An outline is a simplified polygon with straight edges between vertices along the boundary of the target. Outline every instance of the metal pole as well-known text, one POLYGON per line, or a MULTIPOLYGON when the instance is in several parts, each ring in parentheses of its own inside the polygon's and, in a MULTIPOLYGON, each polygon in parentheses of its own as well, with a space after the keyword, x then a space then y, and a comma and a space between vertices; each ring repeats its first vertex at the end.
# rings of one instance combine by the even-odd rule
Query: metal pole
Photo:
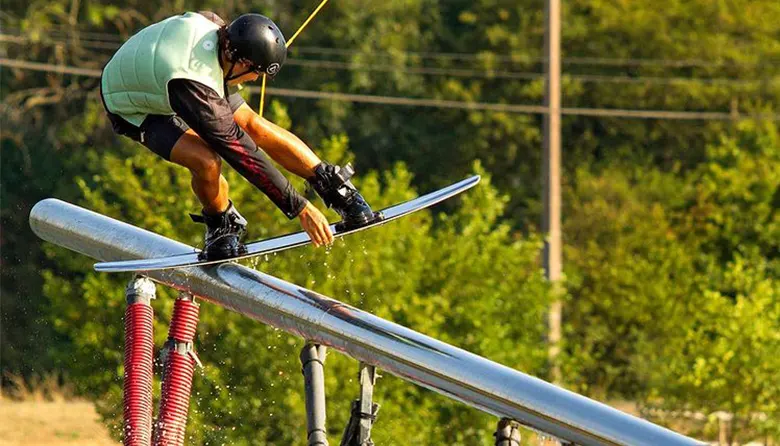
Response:
MULTIPOLYGON (((510 418, 535 429, 582 446, 599 445, 665 446, 700 445, 704 444, 544 381, 455 347, 314 292, 261 272, 231 262, 213 267, 196 267, 148 272, 148 277, 177 289, 187 291, 201 298, 318 344, 325 345, 401 378, 496 416, 510 418)), ((56 199, 49 199, 38 203, 31 212, 30 221, 33 231, 43 239, 103 261, 157 257, 194 251, 192 247, 56 199)))
POLYGON ((361 362, 359 378, 361 388, 360 407, 360 426, 358 439, 360 446, 374 446, 370 438, 371 429, 379 406, 373 403, 373 391, 376 380, 376 368, 361 362))
POLYGON ((546 14, 545 53, 547 61, 545 65, 546 79, 545 102, 547 112, 544 116, 544 140, 543 191, 544 211, 542 225, 542 230, 545 235, 544 258, 544 266, 547 279, 553 283, 555 296, 549 312, 549 359, 551 366, 551 381, 558 383, 562 380, 557 358, 560 347, 562 302, 559 295, 560 291, 554 284, 560 280, 561 272, 561 247, 560 210, 561 202, 560 181, 561 143, 560 36, 560 0, 546 0, 546 14))
POLYGON ((494 434, 495 440, 495 446, 520 446, 521 438, 520 431, 519 433, 520 424, 513 420, 504 418, 499 421, 496 432, 494 434))
POLYGON ((308 342, 301 351, 300 358, 302 365, 302 372, 304 376, 305 392, 305 401, 307 416, 307 437, 309 446, 328 446, 326 431, 326 400, 324 384, 324 364, 326 353, 326 347, 308 342))
POLYGON ((373 391, 378 375, 375 367, 361 362, 359 374, 360 390, 360 398, 352 402, 350 419, 343 434, 340 446, 373 446, 374 444, 370 437, 373 424, 376 419, 379 408, 379 404, 373 403, 373 391))

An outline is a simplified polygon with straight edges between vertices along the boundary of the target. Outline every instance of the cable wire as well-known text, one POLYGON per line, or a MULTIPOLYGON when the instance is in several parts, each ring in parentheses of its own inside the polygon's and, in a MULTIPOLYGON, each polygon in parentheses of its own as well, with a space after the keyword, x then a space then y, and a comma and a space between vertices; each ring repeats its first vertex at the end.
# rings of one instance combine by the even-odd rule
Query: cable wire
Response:
MULTIPOLYGON (((456 77, 460 78, 495 79, 535 80, 544 79, 544 74, 536 72, 519 72, 513 71, 481 69, 483 70, 427 67, 413 67, 401 65, 390 65, 364 64, 352 62, 290 58, 286 61, 287 65, 309 68, 322 68, 351 71, 370 72, 396 72, 402 74, 456 77)), ((564 73, 562 78, 587 83, 654 84, 668 85, 679 84, 727 85, 738 87, 755 86, 774 81, 773 79, 692 78, 684 77, 630 76, 580 74, 564 73)), ((118 49, 122 43, 108 43, 80 40, 80 45, 86 48, 103 49, 118 49)), ((9 41, 15 43, 21 43, 25 41, 24 36, 13 36, 0 34, 0 41, 9 41)), ((71 44, 71 41, 59 40, 51 40, 52 43, 60 43, 71 44)))
MULTIPOLYGON (((547 106, 531 105, 454 101, 447 100, 340 93, 278 88, 267 88, 268 93, 284 97, 331 100, 348 102, 435 108, 446 109, 479 110, 508 113, 535 114, 548 114, 547 106)), ((780 121, 780 114, 771 113, 747 114, 720 112, 617 109, 585 108, 569 108, 565 107, 560 110, 563 115, 580 116, 622 118, 689 120, 709 120, 732 121, 747 119, 780 121)), ((88 69, 14 59, 0 58, 0 66, 30 70, 96 77, 100 77, 101 71, 96 69, 88 69)), ((251 93, 259 93, 259 87, 250 87, 246 89, 251 93)))
MULTIPOLYGON (((698 59, 673 59, 589 56, 570 56, 562 58, 562 64, 567 65, 610 66, 649 66, 672 67, 732 67, 736 65, 730 61, 718 61, 698 59)), ((544 57, 530 56, 525 53, 508 53, 496 54, 491 52, 481 53, 461 53, 426 51, 394 50, 390 51, 373 51, 372 54, 389 57, 400 55, 430 59, 465 60, 478 60, 488 57, 493 60, 505 62, 525 63, 529 64, 544 63, 548 60, 544 57)), ((357 49, 334 48, 311 46, 297 46, 294 51, 312 54, 324 54, 350 56, 362 52, 357 49)), ((81 36, 92 36, 103 41, 109 40, 115 42, 121 43, 125 40, 117 34, 76 30, 81 36)), ((47 24, 47 34, 55 34, 71 36, 74 30, 72 26, 61 24, 47 24), (58 31, 52 28, 66 28, 68 31, 58 31)), ((25 31, 19 26, 3 26, 4 30, 25 31)), ((753 63, 739 62, 738 66, 760 66, 758 62, 753 63)))

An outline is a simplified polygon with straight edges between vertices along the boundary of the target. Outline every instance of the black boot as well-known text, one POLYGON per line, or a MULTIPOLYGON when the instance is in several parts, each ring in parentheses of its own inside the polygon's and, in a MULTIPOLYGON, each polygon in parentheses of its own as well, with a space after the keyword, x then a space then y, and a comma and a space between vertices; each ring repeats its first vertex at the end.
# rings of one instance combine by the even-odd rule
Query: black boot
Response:
POLYGON ((341 167, 322 162, 315 169, 315 177, 308 180, 314 189, 323 200, 327 207, 331 207, 342 217, 342 221, 335 227, 339 231, 354 229, 384 218, 380 212, 373 212, 363 197, 349 180, 354 174, 354 170, 350 164, 341 167))
POLYGON ((205 236, 204 247, 199 258, 206 260, 218 260, 237 256, 246 252, 246 247, 241 243, 241 239, 246 231, 247 221, 236 209, 231 201, 227 210, 221 214, 215 215, 209 215, 204 212, 200 215, 194 214, 190 214, 193 221, 206 224, 207 228, 205 236))

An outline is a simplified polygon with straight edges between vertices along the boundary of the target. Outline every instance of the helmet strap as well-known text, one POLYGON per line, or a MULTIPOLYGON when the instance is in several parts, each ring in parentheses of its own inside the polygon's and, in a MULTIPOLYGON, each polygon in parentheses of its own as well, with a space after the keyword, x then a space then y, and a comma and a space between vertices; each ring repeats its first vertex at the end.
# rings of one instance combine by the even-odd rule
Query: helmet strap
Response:
POLYGON ((235 79, 233 78, 236 78, 231 76, 234 68, 235 68, 235 62, 231 61, 230 62, 230 67, 226 76, 225 77, 225 81, 229 81, 235 79))
POLYGON ((242 73, 236 74, 237 75, 232 75, 234 69, 236 65, 236 62, 232 61, 230 61, 231 64, 227 74, 225 77, 225 81, 230 81, 239 78, 244 75, 249 73, 253 71, 252 70, 248 70, 242 73))

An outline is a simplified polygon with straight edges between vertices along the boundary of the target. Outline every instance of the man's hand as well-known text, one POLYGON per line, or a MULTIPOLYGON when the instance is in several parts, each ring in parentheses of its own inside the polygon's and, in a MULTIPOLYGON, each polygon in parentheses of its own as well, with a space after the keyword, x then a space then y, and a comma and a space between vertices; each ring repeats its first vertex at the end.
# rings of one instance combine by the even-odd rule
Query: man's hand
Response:
POLYGON ((333 241, 333 235, 331 231, 327 220, 323 214, 313 205, 309 202, 298 216, 302 227, 309 236, 315 246, 330 245, 333 241))

